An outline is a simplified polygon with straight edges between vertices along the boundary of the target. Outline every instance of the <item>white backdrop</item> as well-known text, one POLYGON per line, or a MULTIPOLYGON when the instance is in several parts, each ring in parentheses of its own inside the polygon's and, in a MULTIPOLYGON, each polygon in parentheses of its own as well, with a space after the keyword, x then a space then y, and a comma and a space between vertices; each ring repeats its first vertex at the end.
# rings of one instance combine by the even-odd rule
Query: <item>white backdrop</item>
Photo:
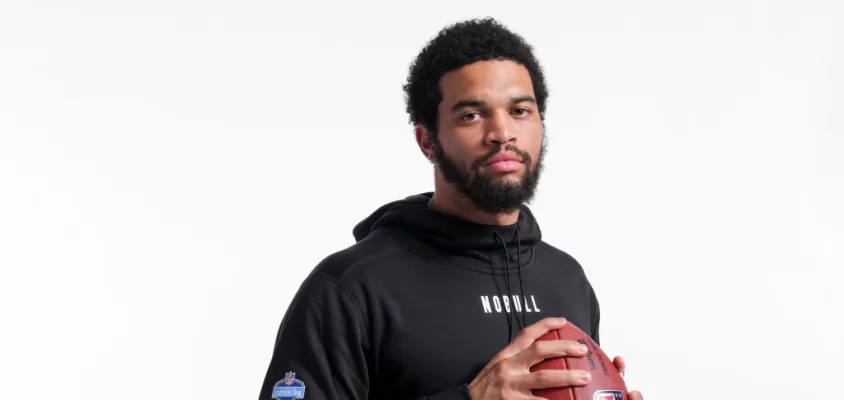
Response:
POLYGON ((841 2, 670 1, 554 2, 349 2, 199 1, 3 1, 0 6, 0 354, 0 399, 254 399, 265 372, 280 319, 300 282, 321 258, 352 243, 352 225, 384 202, 432 189, 431 167, 417 150, 404 109, 401 87, 411 59, 443 25, 469 17, 496 16, 535 45, 550 84, 548 167, 534 206, 547 241, 571 253, 584 265, 603 306, 602 342, 607 353, 627 358, 629 384, 650 399, 786 399, 839 398, 844 349, 842 277, 844 234, 844 146, 841 2))

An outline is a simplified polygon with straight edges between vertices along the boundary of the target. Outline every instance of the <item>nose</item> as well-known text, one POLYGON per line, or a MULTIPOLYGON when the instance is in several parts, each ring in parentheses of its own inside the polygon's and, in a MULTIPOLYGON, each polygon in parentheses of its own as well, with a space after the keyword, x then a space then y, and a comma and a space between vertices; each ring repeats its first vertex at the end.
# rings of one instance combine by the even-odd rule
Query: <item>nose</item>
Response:
POLYGON ((510 143, 515 143, 517 139, 514 127, 508 113, 504 112, 494 113, 492 117, 487 120, 486 129, 485 144, 490 146, 497 145, 504 145, 510 143))

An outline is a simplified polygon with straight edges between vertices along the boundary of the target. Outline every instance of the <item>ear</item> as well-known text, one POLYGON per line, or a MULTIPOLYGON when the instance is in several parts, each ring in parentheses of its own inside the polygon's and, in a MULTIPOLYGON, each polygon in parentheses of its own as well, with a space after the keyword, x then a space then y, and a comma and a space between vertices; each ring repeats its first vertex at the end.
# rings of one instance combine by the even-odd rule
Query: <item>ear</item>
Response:
POLYGON ((429 160, 433 160, 435 144, 432 140, 432 136, 428 130, 423 126, 421 124, 417 124, 415 128, 415 132, 417 143, 424 156, 429 160))

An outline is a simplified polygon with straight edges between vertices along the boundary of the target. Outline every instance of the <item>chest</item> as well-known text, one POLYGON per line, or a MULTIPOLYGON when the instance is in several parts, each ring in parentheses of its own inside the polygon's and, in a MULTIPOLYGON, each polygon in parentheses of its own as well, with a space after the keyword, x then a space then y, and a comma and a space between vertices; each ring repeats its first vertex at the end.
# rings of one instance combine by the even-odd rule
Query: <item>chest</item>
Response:
POLYGON ((515 337, 526 324, 531 325, 546 317, 565 317, 589 333, 590 315, 585 296, 576 290, 561 290, 562 285, 542 284, 538 274, 524 273, 524 294, 511 285, 509 292, 505 284, 488 275, 470 274, 461 278, 437 282, 434 290, 427 285, 396 283, 396 290, 382 300, 381 325, 376 374, 373 387, 385 396, 396 398, 430 395, 462 383, 469 383, 492 357, 509 343, 511 337, 515 337))

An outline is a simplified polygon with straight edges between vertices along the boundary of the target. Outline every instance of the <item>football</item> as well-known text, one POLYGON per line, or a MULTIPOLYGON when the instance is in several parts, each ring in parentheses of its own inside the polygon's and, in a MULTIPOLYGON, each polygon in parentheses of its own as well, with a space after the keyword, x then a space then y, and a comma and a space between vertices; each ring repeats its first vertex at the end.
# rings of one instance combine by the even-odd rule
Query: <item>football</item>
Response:
POLYGON ((591 380, 587 385, 568 387, 540 389, 533 389, 533 395, 550 400, 628 400, 628 391, 624 381, 614 363, 587 334, 569 322, 562 328, 550 331, 538 340, 574 340, 586 345, 589 352, 584 356, 549 358, 532 367, 531 372, 546 369, 568 369, 588 371, 591 375, 591 380))

